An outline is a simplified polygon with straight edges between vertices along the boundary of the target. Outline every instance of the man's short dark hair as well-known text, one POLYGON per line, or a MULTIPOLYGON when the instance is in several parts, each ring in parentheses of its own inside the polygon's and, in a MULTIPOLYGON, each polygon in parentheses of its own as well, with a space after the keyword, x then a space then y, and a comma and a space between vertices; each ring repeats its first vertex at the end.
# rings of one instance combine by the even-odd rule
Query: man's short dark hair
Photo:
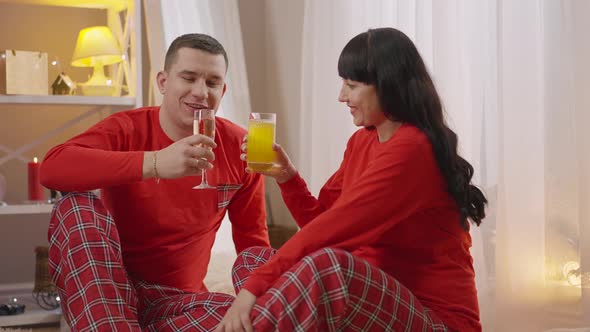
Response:
POLYGON ((227 71, 228 65, 228 58, 224 47, 214 38, 206 34, 193 33, 189 34, 185 34, 178 37, 173 41, 167 51, 165 58, 164 70, 169 70, 169 69, 175 61, 179 49, 184 48, 190 48, 207 52, 208 53, 216 55, 221 54, 224 58, 227 71))

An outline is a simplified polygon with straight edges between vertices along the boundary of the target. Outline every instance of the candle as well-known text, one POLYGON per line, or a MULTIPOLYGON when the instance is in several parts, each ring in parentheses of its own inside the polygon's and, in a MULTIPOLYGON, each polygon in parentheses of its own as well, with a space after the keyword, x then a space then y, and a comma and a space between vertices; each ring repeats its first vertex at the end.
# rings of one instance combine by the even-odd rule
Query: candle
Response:
POLYGON ((28 168, 28 199, 31 201, 44 201, 44 191, 42 186, 40 182, 40 168, 41 164, 38 161, 36 157, 32 161, 27 164, 28 168))

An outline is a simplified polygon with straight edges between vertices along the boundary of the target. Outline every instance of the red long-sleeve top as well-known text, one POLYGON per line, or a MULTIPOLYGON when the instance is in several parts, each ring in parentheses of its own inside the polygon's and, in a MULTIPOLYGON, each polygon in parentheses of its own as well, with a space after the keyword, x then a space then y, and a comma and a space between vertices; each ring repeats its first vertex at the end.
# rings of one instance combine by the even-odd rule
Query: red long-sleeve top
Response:
POLYGON ((460 226, 460 212, 455 202, 446 190, 446 183, 437 166, 430 142, 420 130, 404 123, 387 142, 379 143, 376 130, 359 129, 349 140, 341 166, 322 188, 318 199, 313 198, 299 174, 281 186, 283 198, 301 229, 272 258, 268 263, 253 272, 244 287, 255 295, 260 296, 269 289, 277 278, 305 256, 325 247, 344 249, 380 268, 406 286, 424 305, 432 310, 450 327, 459 331, 481 331, 472 260, 469 250, 471 243, 470 234, 460 226))
POLYGON ((245 162, 240 160, 240 146, 245 130, 222 118, 216 117, 216 141, 214 168, 207 173, 209 184, 215 185, 218 189, 196 190, 191 188, 201 182, 200 176, 192 176, 175 179, 162 179, 159 184, 153 179, 142 180, 144 151, 153 151, 165 148, 174 142, 164 132, 159 123, 159 107, 148 107, 113 114, 83 133, 52 149, 47 154, 41 168, 41 179, 44 186, 61 191, 85 191, 101 188, 101 199, 114 218, 120 238, 124 265, 131 278, 194 292, 207 290, 203 284, 215 235, 227 210, 232 224, 232 234, 237 252, 252 246, 269 246, 265 208, 263 180, 261 176, 245 173, 245 162))

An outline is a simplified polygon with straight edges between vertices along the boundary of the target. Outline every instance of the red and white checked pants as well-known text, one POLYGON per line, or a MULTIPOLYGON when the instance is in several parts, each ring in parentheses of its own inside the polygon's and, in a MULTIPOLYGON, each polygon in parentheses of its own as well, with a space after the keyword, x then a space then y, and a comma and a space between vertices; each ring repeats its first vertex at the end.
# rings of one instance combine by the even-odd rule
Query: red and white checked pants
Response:
POLYGON ((63 312, 73 331, 211 331, 216 327, 233 301, 233 296, 220 293, 188 293, 175 288, 149 284, 141 281, 131 281, 123 265, 119 236, 112 218, 97 197, 90 193, 69 193, 55 206, 51 219, 49 230, 50 247, 49 252, 49 269, 60 296, 63 312))
MULTIPOLYGON (((53 212, 49 229, 50 245, 49 260, 50 272, 62 298, 62 310, 73 331, 210 331, 215 328, 233 301, 233 296, 220 293, 189 293, 175 288, 149 284, 142 281, 131 281, 124 269, 119 238, 113 219, 96 196, 90 193, 70 193, 59 202, 53 212)), ((306 257, 281 276, 263 296, 259 297, 252 313, 254 328, 260 331, 448 331, 443 323, 429 310, 421 305, 411 292, 389 275, 344 251, 331 249, 323 249, 306 257)), ((250 248, 239 255, 233 270, 233 280, 237 293, 252 270, 269 260, 275 250, 268 248, 250 248)))
MULTIPOLYGON (((433 312, 421 305, 411 292, 396 280, 381 270, 343 250, 325 248, 305 257, 280 277, 266 293, 257 299, 251 318, 257 331, 447 331, 445 325, 433 312)), ((250 272, 270 259, 275 249, 255 247, 246 250, 239 254, 233 269, 232 277, 237 293, 247 279, 250 272)))

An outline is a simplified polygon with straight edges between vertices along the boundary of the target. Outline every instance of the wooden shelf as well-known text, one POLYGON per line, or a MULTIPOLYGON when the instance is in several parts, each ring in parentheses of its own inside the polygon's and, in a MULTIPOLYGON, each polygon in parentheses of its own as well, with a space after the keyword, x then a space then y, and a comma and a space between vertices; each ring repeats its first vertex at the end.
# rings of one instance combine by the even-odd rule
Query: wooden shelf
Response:
POLYGON ((62 314, 61 309, 47 310, 40 308, 35 302, 32 296, 32 285, 27 288, 22 288, 22 284, 16 284, 15 287, 4 286, 0 291, 0 302, 4 303, 11 299, 10 298, 15 297, 18 299, 18 303, 25 304, 25 311, 23 314, 4 316, 0 316, 0 327, 18 326, 27 325, 48 324, 59 323, 62 314))
POLYGON ((37 5, 69 7, 87 8, 100 9, 113 9, 117 11, 125 10, 128 6, 128 0, 0 0, 0 3, 24 4, 37 5))
POLYGON ((47 214, 51 213, 53 208, 53 204, 17 204, 15 205, 0 206, 0 215, 7 215, 28 214, 47 214))
POLYGON ((134 106, 136 101, 135 97, 116 97, 102 96, 96 97, 92 96, 78 96, 56 95, 0 95, 0 104, 42 104, 65 105, 93 105, 102 106, 106 105, 111 106, 134 106))

